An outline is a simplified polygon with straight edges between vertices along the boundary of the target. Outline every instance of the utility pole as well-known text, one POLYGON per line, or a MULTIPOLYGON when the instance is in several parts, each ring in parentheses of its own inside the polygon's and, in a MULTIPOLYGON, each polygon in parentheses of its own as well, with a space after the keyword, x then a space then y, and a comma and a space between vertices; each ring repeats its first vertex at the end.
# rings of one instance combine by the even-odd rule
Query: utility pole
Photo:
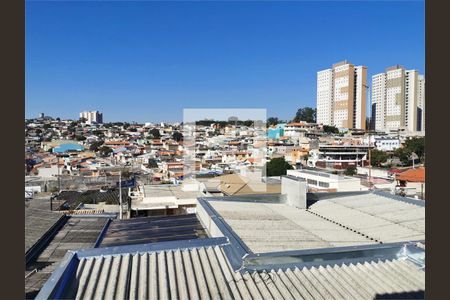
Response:
POLYGON ((121 173, 121 169, 119 172, 119 206, 120 204, 119 211, 119 219, 122 219, 123 214, 122 209, 122 194, 121 173))
POLYGON ((58 180, 59 192, 61 192, 61 180, 59 160, 59 156, 57 154, 57 162, 58 176, 58 180))
MULTIPOLYGON (((369 181, 369 190, 372 190, 372 184, 371 167, 372 169, 371 160, 371 132, 372 114, 372 106, 371 101, 370 86, 365 84, 364 83, 364 87, 365 87, 368 94, 368 100, 369 108, 368 110, 370 114, 370 118, 371 122, 368 124, 369 126, 370 127, 365 129, 368 130, 368 151, 369 169, 369 175, 368 173, 369 181)), ((367 105, 366 103, 366 107, 367 109, 367 105)), ((364 163, 362 162, 361 162, 362 164, 364 163)))

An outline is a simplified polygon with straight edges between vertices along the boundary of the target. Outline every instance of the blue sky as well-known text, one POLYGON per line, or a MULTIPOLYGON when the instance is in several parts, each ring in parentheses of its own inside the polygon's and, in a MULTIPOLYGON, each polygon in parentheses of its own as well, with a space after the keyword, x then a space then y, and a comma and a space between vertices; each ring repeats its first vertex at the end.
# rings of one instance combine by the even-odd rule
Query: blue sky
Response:
POLYGON ((425 73, 424 2, 357 1, 347 2, 190 2, 121 2, 111 1, 89 2, 51 2, 29 1, 26 5, 26 73, 25 91, 26 117, 35 117, 40 112, 56 117, 77 118, 81 110, 101 110, 105 121, 175 121, 183 119, 183 108, 267 108, 267 116, 277 116, 283 119, 291 119, 299 107, 316 105, 316 72, 330 67, 333 63, 346 59, 355 64, 367 66, 369 78, 389 66, 397 64, 425 73))

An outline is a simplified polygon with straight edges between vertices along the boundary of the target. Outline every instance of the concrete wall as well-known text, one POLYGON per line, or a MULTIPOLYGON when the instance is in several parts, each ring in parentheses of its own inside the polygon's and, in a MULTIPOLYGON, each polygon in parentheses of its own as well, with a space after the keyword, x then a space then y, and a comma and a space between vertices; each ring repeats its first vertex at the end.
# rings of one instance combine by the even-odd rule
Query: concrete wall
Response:
MULTIPOLYGON (((371 176, 373 177, 388 178, 393 179, 388 176, 388 170, 384 169, 372 168, 371 172, 371 176)), ((368 175, 369 171, 369 168, 367 167, 359 167, 358 165, 357 170, 357 174, 364 175, 368 175)))
POLYGON ((303 209, 306 208, 306 202, 307 184, 305 181, 295 177, 289 176, 283 176, 281 180, 281 192, 282 196, 288 205, 303 209))
MULTIPOLYGON (((47 168, 48 167, 42 167, 38 169, 38 175, 44 177, 48 177, 57 176, 58 174, 58 167, 55 165, 51 165, 51 166, 47 168)), ((63 168, 61 166, 60 171, 62 173, 63 168)))
POLYGON ((197 199, 196 210, 197 216, 200 221, 204 227, 205 228, 206 228, 210 235, 210 237, 221 237, 225 236, 223 234, 216 224, 211 218, 207 212, 201 204, 200 204, 197 199))
POLYGON ((289 175, 301 178, 308 180, 315 180, 318 184, 312 184, 311 182, 307 183, 310 188, 322 190, 335 189, 340 192, 353 191, 359 191, 364 189, 359 178, 347 177, 343 177, 339 175, 331 174, 327 177, 317 175, 304 172, 300 170, 288 170, 287 173, 289 175), (329 187, 320 186, 320 182, 324 183, 328 183, 329 187))
POLYGON ((358 191, 367 190, 367 188, 361 185, 361 179, 357 178, 356 178, 349 180, 345 180, 339 181, 339 182, 337 190, 339 192, 341 192, 358 191))
MULTIPOLYGON (((105 185, 105 177, 94 177, 72 176, 61 176, 61 190, 83 189, 87 189, 90 187, 105 185)), ((38 178, 35 180, 29 182, 25 182, 25 186, 40 186, 43 192, 45 190, 45 186, 47 186, 47 191, 49 191, 53 188, 59 188, 59 183, 58 179, 54 177, 53 178, 38 178)), ((119 180, 119 176, 108 176, 106 182, 109 185, 115 185, 119 180)))

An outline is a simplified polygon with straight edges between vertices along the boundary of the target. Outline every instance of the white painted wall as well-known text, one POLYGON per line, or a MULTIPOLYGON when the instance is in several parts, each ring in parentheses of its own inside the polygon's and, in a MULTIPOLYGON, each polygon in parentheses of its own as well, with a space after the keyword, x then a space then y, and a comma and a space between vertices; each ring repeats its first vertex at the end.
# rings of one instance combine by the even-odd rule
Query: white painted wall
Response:
MULTIPOLYGON (((58 169, 57 165, 51 165, 51 166, 47 168, 48 167, 42 167, 38 169, 38 175, 42 177, 50 177, 57 176, 58 174, 58 169)), ((62 166, 60 171, 61 173, 62 171, 62 166)))
POLYGON ((303 181, 296 178, 291 178, 283 176, 281 180, 281 192, 282 196, 287 200, 287 204, 298 208, 305 209, 307 204, 306 202, 307 184, 303 181))

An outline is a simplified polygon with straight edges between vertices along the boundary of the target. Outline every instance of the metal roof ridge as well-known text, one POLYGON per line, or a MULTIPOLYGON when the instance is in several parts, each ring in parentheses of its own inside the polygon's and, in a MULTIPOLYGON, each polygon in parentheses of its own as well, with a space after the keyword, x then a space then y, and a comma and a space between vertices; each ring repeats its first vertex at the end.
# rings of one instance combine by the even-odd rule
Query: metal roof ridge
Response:
POLYGON ((421 207, 425 207, 425 201, 423 200, 415 199, 407 197, 403 197, 398 195, 393 195, 384 191, 380 190, 373 190, 372 193, 376 195, 381 196, 394 200, 407 203, 413 205, 415 205, 421 207))
POLYGON ((386 244, 364 245, 340 247, 286 251, 262 253, 251 254, 244 258, 243 265, 241 272, 253 271, 276 270, 282 269, 283 270, 296 268, 325 266, 330 265, 348 265, 355 262, 369 262, 382 260, 405 259, 409 260, 421 269, 425 269, 425 250, 416 246, 419 241, 412 241, 410 242, 399 242, 386 244), (286 258, 291 258, 292 262, 279 263, 275 262, 271 263, 270 258, 276 259, 283 258, 286 262, 286 258), (266 259, 267 263, 263 263, 266 259))
POLYGON ((138 244, 118 246, 98 248, 84 249, 76 251, 75 252, 78 258, 83 258, 96 257, 108 255, 139 254, 137 253, 155 252, 175 250, 180 250, 214 246, 221 246, 228 245, 229 243, 228 239, 223 237, 217 237, 215 238, 195 239, 160 242, 154 243, 138 244))

